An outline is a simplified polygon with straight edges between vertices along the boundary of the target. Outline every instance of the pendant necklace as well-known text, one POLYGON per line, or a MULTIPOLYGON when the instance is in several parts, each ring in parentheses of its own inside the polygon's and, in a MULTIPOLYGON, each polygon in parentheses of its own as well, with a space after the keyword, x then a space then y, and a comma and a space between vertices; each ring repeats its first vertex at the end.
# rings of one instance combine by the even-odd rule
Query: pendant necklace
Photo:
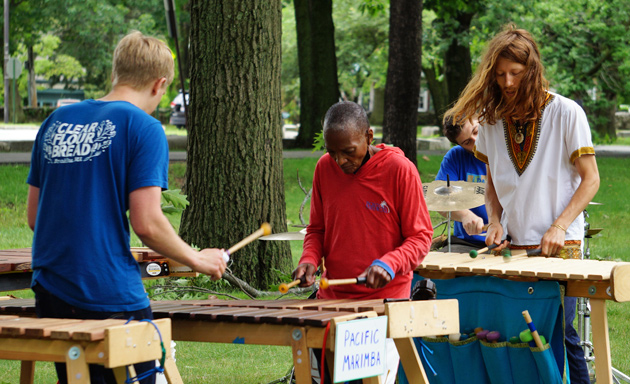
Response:
POLYGON ((513 136, 514 141, 518 144, 524 143, 523 142, 525 137, 524 133, 527 126, 527 124, 523 125, 516 123, 514 123, 514 124, 516 131, 513 136))

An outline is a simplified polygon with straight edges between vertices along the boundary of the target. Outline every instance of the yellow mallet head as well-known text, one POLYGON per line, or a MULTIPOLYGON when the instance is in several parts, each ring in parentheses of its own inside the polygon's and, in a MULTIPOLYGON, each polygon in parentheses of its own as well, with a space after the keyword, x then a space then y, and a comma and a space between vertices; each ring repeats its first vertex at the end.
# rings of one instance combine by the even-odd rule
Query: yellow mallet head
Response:
POLYGON ((265 222, 261 224, 261 229, 263 229, 263 233, 264 235, 268 235, 271 234, 271 225, 269 223, 265 222))
POLYGON ((288 284, 284 283, 281 283, 279 287, 279 291, 284 294, 288 292, 289 289, 288 284))
POLYGON ((321 289, 327 289, 329 285, 328 283, 328 279, 324 278, 323 277, 320 281, 319 285, 321 289))

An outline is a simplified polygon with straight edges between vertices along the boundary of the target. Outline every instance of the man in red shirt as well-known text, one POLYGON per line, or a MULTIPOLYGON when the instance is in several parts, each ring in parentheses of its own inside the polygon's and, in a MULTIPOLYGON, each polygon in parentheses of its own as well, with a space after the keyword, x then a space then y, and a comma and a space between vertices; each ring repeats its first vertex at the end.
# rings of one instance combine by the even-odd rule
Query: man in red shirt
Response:
POLYGON ((305 278, 304 287, 314 284, 317 267, 325 261, 325 270, 321 277, 331 279, 366 277, 366 285, 338 285, 318 290, 317 297, 323 299, 340 299, 409 298, 413 271, 422 261, 430 248, 433 231, 431 222, 423 195, 422 184, 416 166, 406 158, 400 149, 382 144, 372 145, 373 135, 365 110, 358 104, 351 102, 339 102, 332 106, 326 114, 324 122, 324 138, 327 153, 318 160, 313 179, 310 218, 301 259, 293 275, 295 279, 305 278))

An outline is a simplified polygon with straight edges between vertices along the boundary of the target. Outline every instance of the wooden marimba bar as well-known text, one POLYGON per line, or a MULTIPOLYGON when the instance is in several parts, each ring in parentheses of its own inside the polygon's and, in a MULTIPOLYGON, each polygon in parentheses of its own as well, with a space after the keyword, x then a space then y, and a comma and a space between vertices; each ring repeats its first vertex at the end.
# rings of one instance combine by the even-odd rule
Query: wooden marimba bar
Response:
POLYGON ((591 306, 591 316, 592 334, 598 383, 612 383, 612 370, 606 304, 606 300, 613 300, 617 302, 630 302, 630 263, 609 261, 567 259, 535 256, 529 257, 525 255, 515 256, 508 259, 490 254, 482 254, 473 260, 468 254, 456 253, 430 252, 415 272, 424 277, 436 279, 444 279, 470 275, 491 276, 516 280, 553 280, 566 284, 566 296, 589 298, 591 306))
MULTIPOLYGON (((309 348, 322 348, 326 343, 326 364, 330 370, 334 366, 335 338, 335 328, 340 322, 383 315, 388 316, 388 337, 394 339, 407 377, 414 383, 429 383, 414 343, 413 337, 455 333, 459 331, 459 318, 457 300, 410 301, 386 303, 382 300, 234 300, 201 300, 197 301, 156 301, 151 303, 155 319, 171 319, 174 340, 239 344, 291 346, 297 384, 311 383, 309 348)), ((23 316, 34 313, 34 300, 16 299, 0 301, 0 314, 19 314, 23 316)), ((378 377, 363 379, 364 383, 376 384, 380 381, 378 377)))
MULTIPOLYGON (((34 383, 34 361, 65 362, 70 383, 90 383, 88 364, 97 364, 113 369, 117 382, 123 384, 126 379, 126 366, 147 361, 158 360, 162 358, 161 340, 166 350, 164 369, 167 380, 171 383, 182 383, 181 378, 170 352, 171 326, 169 318, 153 321, 160 331, 160 335, 151 323, 117 319, 99 320, 87 320, 19 317, 15 316, 0 316, 0 359, 22 360, 20 383, 34 383)), ((129 369, 134 377, 133 365, 129 369)), ((0 304, 11 301, 3 300, 0 304)))
POLYGON ((19 249, 0 250, 0 291, 4 291, 25 289, 30 287, 32 273, 31 266, 31 248, 23 248, 19 249))
MULTIPOLYGON (((14 249, 0 250, 0 291, 8 291, 26 289, 30 288, 32 274, 31 263, 31 248, 14 249)), ((135 259, 138 261, 143 279, 151 278, 196 276, 198 275, 186 266, 173 261, 162 256, 149 248, 143 247, 132 247, 131 251, 135 259)))

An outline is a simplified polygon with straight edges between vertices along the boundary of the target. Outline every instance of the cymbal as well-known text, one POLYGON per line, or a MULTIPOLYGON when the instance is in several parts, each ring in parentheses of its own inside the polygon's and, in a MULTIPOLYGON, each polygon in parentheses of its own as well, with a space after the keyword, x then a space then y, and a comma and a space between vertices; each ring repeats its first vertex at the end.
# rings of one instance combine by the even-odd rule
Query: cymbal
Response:
POLYGON ((603 230, 603 228, 589 228, 586 235, 588 236, 592 236, 597 234, 603 230))
POLYGON ((423 184, 423 191, 428 210, 433 211, 455 211, 474 208, 485 204, 485 184, 461 181, 451 181, 447 187, 447 181, 437 180, 432 182, 423 184))
POLYGON ((306 232, 306 228, 296 232, 291 232, 277 233, 264 236, 260 237, 259 240, 271 241, 286 240, 304 240, 306 232))

